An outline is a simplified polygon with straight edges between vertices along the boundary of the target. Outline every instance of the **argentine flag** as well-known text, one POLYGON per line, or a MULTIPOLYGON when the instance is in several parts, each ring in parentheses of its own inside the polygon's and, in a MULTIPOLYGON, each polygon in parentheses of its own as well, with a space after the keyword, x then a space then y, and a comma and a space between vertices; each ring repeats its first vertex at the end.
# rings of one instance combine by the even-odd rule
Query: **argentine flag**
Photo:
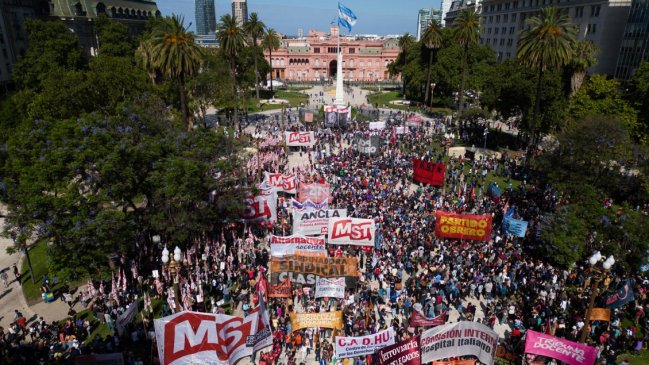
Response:
POLYGON ((338 24, 343 27, 347 28, 348 32, 351 32, 352 26, 355 25, 357 18, 355 14, 348 8, 343 5, 339 1, 338 6, 338 24))

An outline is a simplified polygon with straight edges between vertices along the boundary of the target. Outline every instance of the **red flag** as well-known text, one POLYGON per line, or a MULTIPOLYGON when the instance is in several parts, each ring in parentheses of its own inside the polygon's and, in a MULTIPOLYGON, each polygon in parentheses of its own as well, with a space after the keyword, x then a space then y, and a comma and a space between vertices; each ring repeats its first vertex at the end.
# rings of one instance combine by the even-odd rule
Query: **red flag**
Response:
POLYGON ((267 283, 263 275, 260 272, 259 279, 259 280, 257 284, 257 291, 260 297, 262 297, 266 298, 267 292, 267 283))
POLYGON ((445 166, 444 164, 439 164, 433 163, 423 160, 413 159, 413 180, 435 186, 440 186, 444 184, 445 166))

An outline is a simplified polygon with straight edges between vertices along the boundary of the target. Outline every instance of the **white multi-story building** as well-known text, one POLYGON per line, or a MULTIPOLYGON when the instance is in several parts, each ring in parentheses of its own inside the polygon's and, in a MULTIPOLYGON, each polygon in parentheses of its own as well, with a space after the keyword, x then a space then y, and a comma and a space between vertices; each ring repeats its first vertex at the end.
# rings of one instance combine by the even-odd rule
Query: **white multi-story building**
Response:
POLYGON ((515 58, 520 31, 524 28, 526 19, 537 14, 541 8, 553 6, 558 8, 567 13, 578 28, 578 39, 589 39, 598 46, 600 50, 597 55, 598 62, 588 71, 592 73, 602 73, 610 75, 614 75, 625 26, 631 6, 631 0, 482 0, 482 15, 481 44, 489 45, 496 53, 499 61, 515 58))
POLYGON ((447 26, 445 20, 448 12, 450 11, 453 0, 441 0, 441 7, 440 5, 441 11, 441 25, 445 27, 446 26, 447 26))
POLYGON ((441 10, 432 8, 424 8, 419 10, 418 15, 416 40, 419 41, 421 37, 433 20, 437 21, 440 25, 442 18, 442 14, 441 10))
POLYGON ((248 21, 248 13, 247 0, 232 0, 232 16, 240 26, 248 21))

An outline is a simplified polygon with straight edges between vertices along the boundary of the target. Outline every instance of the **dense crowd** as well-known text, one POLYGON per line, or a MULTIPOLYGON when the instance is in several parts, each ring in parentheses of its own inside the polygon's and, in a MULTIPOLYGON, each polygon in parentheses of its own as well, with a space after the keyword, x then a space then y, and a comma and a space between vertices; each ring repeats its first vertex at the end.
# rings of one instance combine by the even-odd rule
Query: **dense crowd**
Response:
MULTIPOLYGON (((261 364, 334 363, 333 335, 360 336, 393 327, 398 341, 410 338, 424 329, 409 326, 408 317, 417 310, 430 319, 446 313, 449 320, 479 321, 503 333, 503 345, 521 355, 516 362, 523 363, 523 337, 528 329, 578 341, 582 331, 589 331, 588 342, 600 349, 599 362, 614 365, 619 354, 645 349, 649 334, 649 281, 641 276, 623 277, 614 269, 603 285, 613 290, 632 278, 636 301, 614 310, 610 322, 583 323, 593 280, 583 262, 572 268, 554 267, 528 249, 538 238, 536 234, 543 216, 564 204, 560 192, 526 182, 522 160, 509 155, 450 155, 449 138, 474 138, 465 125, 456 125, 442 119, 424 120, 420 126, 407 127, 403 134, 396 134, 392 127, 403 124, 408 116, 391 113, 383 116, 388 127, 381 131, 368 131, 366 123, 353 123, 347 131, 317 129, 318 143, 312 148, 298 148, 304 162, 289 169, 281 139, 279 120, 270 119, 250 133, 259 140, 259 157, 253 155, 248 164, 250 182, 259 179, 257 169, 299 174, 299 181, 331 183, 333 200, 329 207, 346 208, 349 216, 376 220, 378 248, 363 249, 352 246, 329 246, 330 256, 357 257, 361 271, 357 287, 348 287, 344 299, 315 299, 313 285, 293 283, 293 297, 285 299, 270 298, 267 304, 273 326, 273 345, 251 360, 261 364), (491 239, 486 242, 445 239, 434 236, 436 210, 460 213, 487 214, 494 218, 491 239), (340 332, 325 328, 310 328, 292 332, 290 313, 344 311, 344 327, 340 332), (446 181, 442 188, 412 182, 412 158, 446 163, 446 181), (351 147, 358 135, 380 134, 382 143, 376 155, 363 154, 351 147), (530 222, 525 238, 513 237, 500 227, 506 213, 530 222), (500 196, 490 194, 487 183, 495 177, 504 182, 500 196)), ((71 310, 68 320, 46 324, 41 318, 27 322, 19 311, 11 328, 0 330, 0 358, 15 363, 71 363, 79 354, 124 352, 126 364, 136 364, 156 357, 141 348, 151 349, 154 311, 164 316, 182 310, 245 315, 258 303, 257 284, 269 265, 268 234, 289 235, 293 229, 289 195, 281 197, 275 225, 233 223, 188 244, 176 269, 160 263, 159 252, 151 252, 149 262, 133 262, 123 257, 118 264, 121 268, 118 280, 91 283, 75 298, 94 315, 92 320, 71 310), (141 305, 143 313, 118 333, 115 322, 131 305, 141 305), (114 335, 84 343, 96 325, 106 324, 114 335)), ((371 364, 372 356, 353 358, 354 365, 371 364)), ((290 121, 293 130, 306 128, 290 121)))

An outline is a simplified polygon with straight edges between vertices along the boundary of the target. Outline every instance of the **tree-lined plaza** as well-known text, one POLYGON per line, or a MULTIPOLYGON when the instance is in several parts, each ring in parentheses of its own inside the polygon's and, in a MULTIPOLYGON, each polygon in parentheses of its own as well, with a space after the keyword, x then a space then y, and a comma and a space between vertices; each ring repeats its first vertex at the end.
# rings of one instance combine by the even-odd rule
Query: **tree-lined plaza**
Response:
MULTIPOLYGON (((413 325, 412 312, 443 327, 455 323, 492 330, 515 364, 555 361, 547 357, 532 358, 525 345, 535 331, 596 349, 598 364, 616 364, 632 351, 644 354, 649 333, 646 268, 649 263, 649 62, 644 62, 627 83, 587 71, 597 63, 598 49, 592 42, 578 39, 574 23, 562 12, 549 6, 525 21, 527 26, 519 35, 517 59, 498 62, 494 50, 480 42, 482 18, 472 9, 464 10, 448 29, 433 21, 417 42, 408 32, 398 39, 399 57, 387 67, 398 89, 374 89, 368 100, 355 100, 358 87, 350 83, 353 110, 329 126, 322 93, 273 86, 273 53, 280 48, 281 37, 254 12, 243 25, 228 14, 221 17, 215 32, 219 48, 201 48, 181 16, 150 18, 142 35, 132 37, 125 26, 104 16, 96 20, 98 55, 85 58, 77 37, 60 21, 28 20, 29 47, 12 72, 17 88, 0 103, 0 193, 8 258, 20 261, 11 298, 24 295, 33 319, 18 310, 1 331, 0 359, 9 363, 73 363, 80 355, 121 353, 125 364, 171 363, 169 352, 163 359, 153 322, 194 311, 253 319, 269 334, 255 339, 264 349, 246 347, 245 363, 378 363, 377 353, 341 357, 340 340, 390 332, 397 344, 428 336, 426 325, 413 325), (339 273, 344 280, 325 282, 332 288, 343 283, 342 296, 316 295, 321 277, 305 272, 270 272, 284 262, 318 261, 309 255, 273 256, 273 237, 294 236, 315 248, 319 235, 301 233, 300 212, 323 216, 331 226, 339 209, 351 220, 372 221, 371 243, 353 243, 356 231, 341 245, 330 231, 319 255, 329 256, 329 261, 346 260, 359 274, 339 273), (440 234, 438 213, 489 219, 488 239, 460 238, 440 234), (56 298, 70 303, 67 317, 40 319, 34 304, 56 298), (297 326, 311 316, 341 311, 340 325, 297 326), (440 184, 420 180, 414 158, 436 167, 440 184), (258 112, 277 97, 295 105, 277 104, 278 111, 258 112), (409 100, 411 106, 391 109, 389 103, 371 103, 391 99, 409 100), (596 308, 612 309, 607 320, 589 320, 596 308), (314 202, 316 187, 329 189, 324 200, 314 202), (526 229, 514 232, 511 221, 524 222, 526 229), (614 296, 624 289, 635 298, 628 300, 614 296)), ((456 360, 483 361, 478 355, 460 354, 456 360)), ((234 361, 229 350, 218 353, 222 362, 234 361)), ((423 359, 435 356, 422 349, 423 359)))

